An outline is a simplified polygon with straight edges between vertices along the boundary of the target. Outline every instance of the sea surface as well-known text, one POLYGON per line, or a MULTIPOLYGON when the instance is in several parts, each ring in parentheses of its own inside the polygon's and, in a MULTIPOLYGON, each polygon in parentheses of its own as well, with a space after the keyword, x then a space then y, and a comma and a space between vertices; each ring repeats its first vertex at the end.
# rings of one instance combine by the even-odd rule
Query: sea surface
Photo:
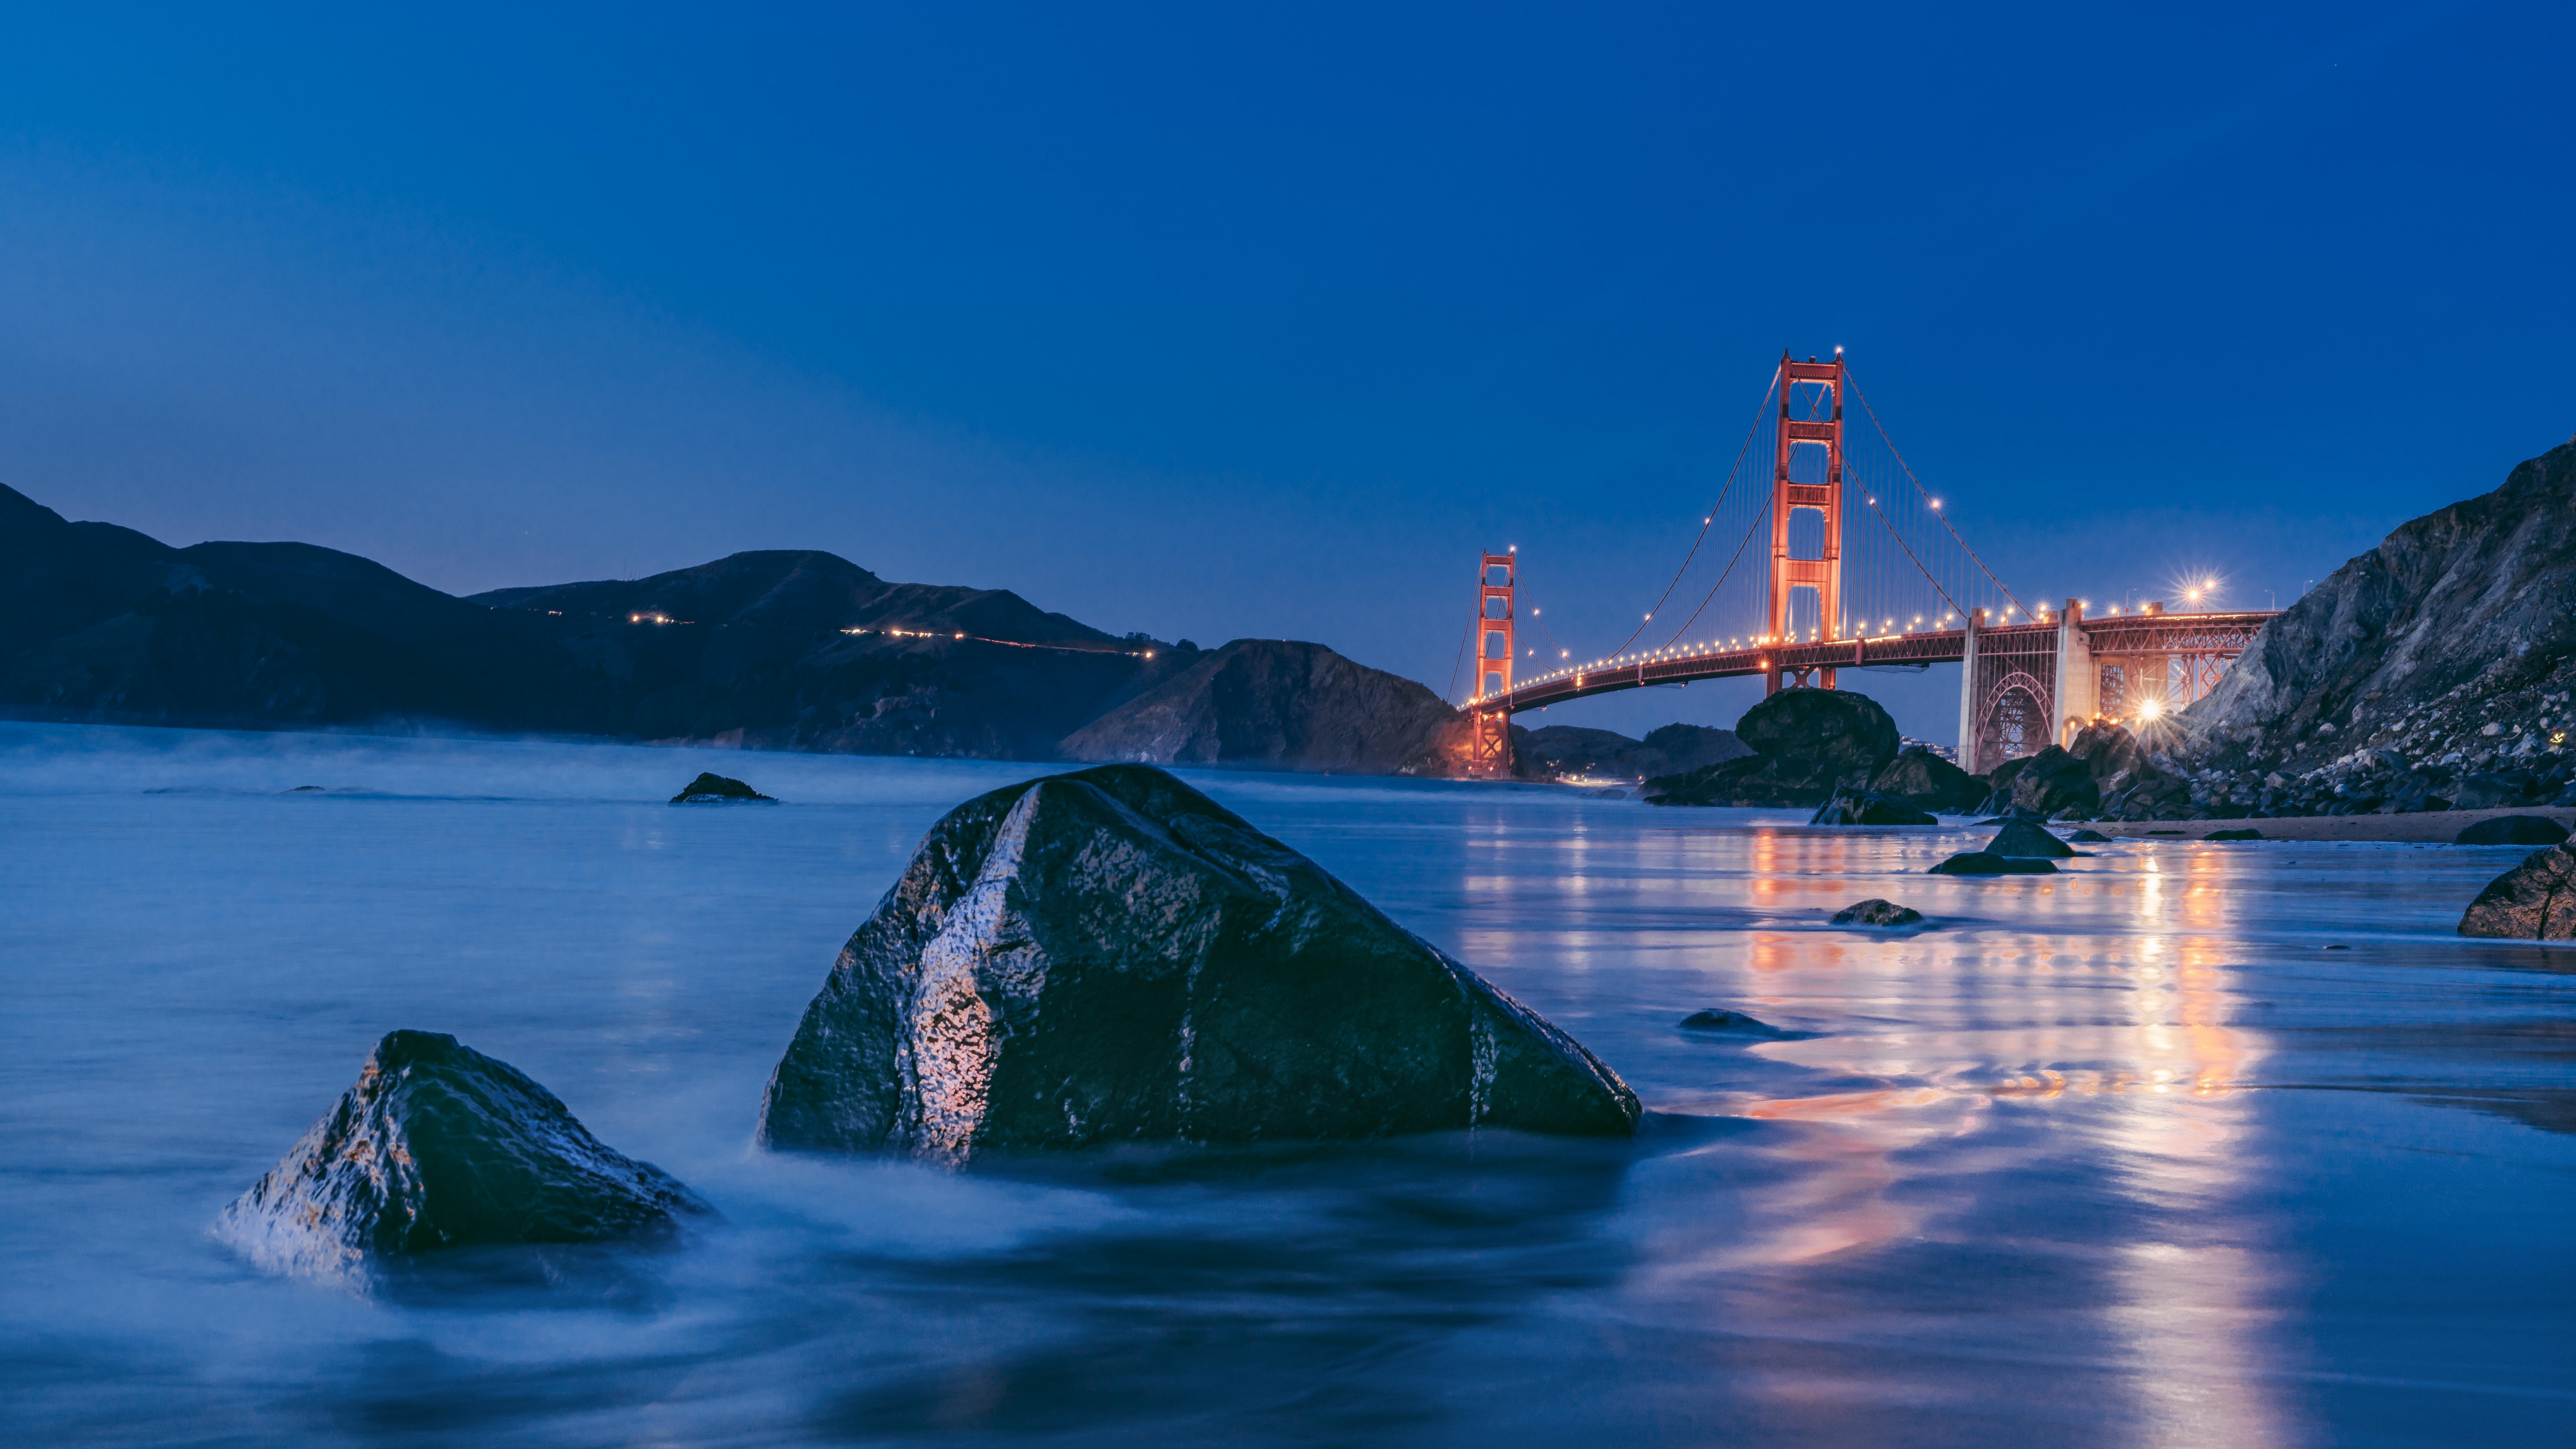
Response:
POLYGON ((1191 780, 1569 1030, 1627 1077, 1652 1113, 1635 1143, 1560 1142, 1492 1132, 1261 1152, 1113 1151, 976 1171, 757 1153, 748 1144, 762 1083, 836 954, 942 811, 1043 767, 568 744, 0 725, 0 1442, 57 1445, 1347 1444, 1352 1445, 2536 1445, 2576 1443, 2576 950, 2456 938, 2460 907, 2519 850, 2359 845, 2110 844, 2053 877, 1926 876, 1971 830, 1814 830, 1759 812, 1663 810, 1564 790, 1198 773, 1191 780), (261 1275, 208 1237, 207 1225, 347 1087, 375 1039, 395 1027, 448 1031, 547 1084, 606 1142, 690 1181, 724 1216, 675 1250, 601 1252, 551 1276, 435 1279, 373 1294, 261 1275), (674 808, 664 800, 703 767, 746 778, 785 805, 674 808), (1874 895, 1923 909, 1929 930, 1834 929, 1831 910, 1874 895), (1749 1012, 1793 1038, 1703 1037, 1676 1024, 1706 1006, 1749 1012))

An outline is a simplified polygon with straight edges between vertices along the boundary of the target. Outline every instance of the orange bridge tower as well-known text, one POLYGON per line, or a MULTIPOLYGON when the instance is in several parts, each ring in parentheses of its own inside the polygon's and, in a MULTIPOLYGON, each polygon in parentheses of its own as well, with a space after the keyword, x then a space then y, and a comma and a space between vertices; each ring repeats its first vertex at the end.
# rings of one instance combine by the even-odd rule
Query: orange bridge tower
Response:
POLYGON ((1513 770, 1509 711, 1502 707, 1484 708, 1486 700, 1498 701, 1511 691, 1516 645, 1515 622, 1516 548, 1503 554, 1483 553, 1480 560, 1476 625, 1477 681, 1470 704, 1472 727, 1469 773, 1479 777, 1508 777, 1513 770))
MULTIPOLYGON (((1774 644, 1811 642, 1792 638, 1791 595, 1801 587, 1816 591, 1817 613, 1813 639, 1837 640, 1841 625, 1844 365, 1839 347, 1831 362, 1794 362, 1785 351, 1780 365, 1779 402, 1771 512, 1771 566, 1768 591, 1767 638, 1774 644), (1793 557, 1789 529, 1794 513, 1811 509, 1822 516, 1822 544, 1816 558, 1793 557), (1800 448, 1821 449, 1822 481, 1792 482, 1792 461, 1800 448)), ((1783 687, 1782 669, 1775 665, 1766 671, 1766 695, 1783 687)), ((1835 669, 1817 669, 1822 687, 1835 686, 1835 669)), ((1815 453, 1801 458, 1803 472, 1814 471, 1815 453)), ((1798 670, 1796 684, 1806 684, 1808 671, 1798 670)))

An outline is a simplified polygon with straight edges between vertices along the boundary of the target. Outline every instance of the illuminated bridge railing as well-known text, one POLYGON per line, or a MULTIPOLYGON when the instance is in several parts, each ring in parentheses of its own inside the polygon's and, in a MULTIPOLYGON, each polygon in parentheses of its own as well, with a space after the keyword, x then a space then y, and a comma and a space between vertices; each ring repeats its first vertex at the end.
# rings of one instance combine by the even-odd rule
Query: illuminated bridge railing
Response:
MULTIPOLYGON (((1779 646, 1659 653, 1541 679, 1498 695, 1470 700, 1466 708, 1482 713, 1514 713, 1604 693, 1700 680, 1827 669, 1962 662, 1966 658, 1967 630, 1939 630, 1779 646)), ((2079 620, 2088 647, 2098 661, 2134 656, 2169 656, 2220 663, 2243 654, 2273 612, 2116 615, 2079 620)), ((2045 657, 2055 655, 2059 623, 1988 626, 1976 631, 1980 657, 2045 657)))

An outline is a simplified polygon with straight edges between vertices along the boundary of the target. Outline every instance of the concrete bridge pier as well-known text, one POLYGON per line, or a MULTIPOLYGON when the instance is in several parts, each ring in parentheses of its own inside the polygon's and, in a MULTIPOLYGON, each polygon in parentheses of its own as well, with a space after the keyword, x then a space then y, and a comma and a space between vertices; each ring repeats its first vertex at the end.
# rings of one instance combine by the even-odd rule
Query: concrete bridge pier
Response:
POLYGON ((2054 686, 2056 708, 2051 736, 2058 745, 2071 745, 2077 733, 2099 713, 2100 674, 2084 624, 2080 600, 2066 599, 2059 620, 2054 686))

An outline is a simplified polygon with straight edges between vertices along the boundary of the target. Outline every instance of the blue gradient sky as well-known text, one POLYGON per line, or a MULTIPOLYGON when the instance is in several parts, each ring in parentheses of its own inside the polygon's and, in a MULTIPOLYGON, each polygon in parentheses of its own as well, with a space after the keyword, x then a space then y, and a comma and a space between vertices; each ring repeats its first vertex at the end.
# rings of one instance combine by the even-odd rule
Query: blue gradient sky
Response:
MULTIPOLYGON (((1305 636, 1441 687, 1450 679, 1478 548, 1516 543, 1559 639, 1614 644, 1686 547, 1780 351, 1844 347, 1898 441, 2015 588, 2034 598, 2151 589, 2188 568, 2225 574, 2239 602, 2283 601, 2406 518, 2481 491, 2576 426, 2576 126, 2564 83, 2576 25, 2565 6, 2025 7, 1964 18, 1919 7, 1156 9, 950 6, 740 18, 693 9, 351 11, 17 13, 0 75, 0 479, 62 510, 169 538, 300 538, 362 553, 451 591, 668 569, 747 547, 824 547, 894 578, 1004 586, 1105 628, 1197 638, 1305 636)), ((1528 723, 1733 722, 1751 685, 1597 701, 1528 723)), ((1862 680, 1918 732, 1949 737, 1951 675, 1862 680)))

